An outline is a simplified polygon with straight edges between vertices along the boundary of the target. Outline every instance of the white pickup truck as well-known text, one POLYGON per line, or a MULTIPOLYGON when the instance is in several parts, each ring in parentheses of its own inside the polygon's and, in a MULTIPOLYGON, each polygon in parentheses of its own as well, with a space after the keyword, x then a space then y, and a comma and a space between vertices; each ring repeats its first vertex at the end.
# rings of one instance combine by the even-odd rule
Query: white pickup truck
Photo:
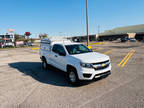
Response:
POLYGON ((67 76, 70 83, 75 84, 79 82, 77 81, 84 80, 91 80, 95 78, 98 78, 105 75, 107 76, 111 74, 111 65, 109 56, 95 52, 94 52, 88 48, 84 45, 80 43, 76 43, 72 42, 69 40, 64 40, 54 41, 47 39, 42 39, 41 42, 40 50, 40 54, 42 62, 42 67, 47 70, 48 64, 53 66, 65 72, 67 72, 67 76))

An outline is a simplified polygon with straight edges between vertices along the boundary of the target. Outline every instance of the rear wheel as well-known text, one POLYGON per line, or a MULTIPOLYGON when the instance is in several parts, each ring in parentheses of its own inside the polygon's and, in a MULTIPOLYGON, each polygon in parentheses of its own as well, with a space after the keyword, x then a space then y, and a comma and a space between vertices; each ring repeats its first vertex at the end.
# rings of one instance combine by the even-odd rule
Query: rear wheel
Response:
POLYGON ((42 67, 45 71, 48 67, 48 65, 46 59, 43 59, 42 62, 42 67))

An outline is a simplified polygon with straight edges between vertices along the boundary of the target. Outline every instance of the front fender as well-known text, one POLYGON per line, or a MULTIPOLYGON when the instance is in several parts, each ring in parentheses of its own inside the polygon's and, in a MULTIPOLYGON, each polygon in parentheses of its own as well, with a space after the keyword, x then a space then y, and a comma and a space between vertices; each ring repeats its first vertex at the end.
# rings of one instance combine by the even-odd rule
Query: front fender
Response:
POLYGON ((75 68, 77 72, 79 79, 81 79, 83 75, 82 74, 80 63, 81 61, 73 57, 71 57, 67 60, 68 64, 66 65, 69 65, 75 68))

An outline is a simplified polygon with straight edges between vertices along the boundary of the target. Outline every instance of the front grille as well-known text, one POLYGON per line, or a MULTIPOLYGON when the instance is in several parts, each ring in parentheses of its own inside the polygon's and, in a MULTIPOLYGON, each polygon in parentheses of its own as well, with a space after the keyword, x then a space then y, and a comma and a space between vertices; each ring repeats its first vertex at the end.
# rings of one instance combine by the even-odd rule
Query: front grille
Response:
POLYGON ((106 68, 109 67, 110 63, 110 61, 108 60, 106 61, 105 61, 97 63, 93 63, 93 68, 96 70, 101 70, 106 68))
POLYGON ((97 68, 93 68, 96 70, 101 70, 106 68, 110 65, 109 64, 103 67, 102 66, 97 68))

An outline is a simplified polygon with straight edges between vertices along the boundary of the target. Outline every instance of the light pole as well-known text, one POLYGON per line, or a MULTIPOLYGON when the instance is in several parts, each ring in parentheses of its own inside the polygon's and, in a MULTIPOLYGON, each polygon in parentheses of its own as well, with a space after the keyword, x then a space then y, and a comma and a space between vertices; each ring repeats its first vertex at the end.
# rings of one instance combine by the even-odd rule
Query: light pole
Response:
POLYGON ((86 0, 86 24, 87 36, 87 47, 89 44, 89 29, 88 16, 88 0, 86 0))

